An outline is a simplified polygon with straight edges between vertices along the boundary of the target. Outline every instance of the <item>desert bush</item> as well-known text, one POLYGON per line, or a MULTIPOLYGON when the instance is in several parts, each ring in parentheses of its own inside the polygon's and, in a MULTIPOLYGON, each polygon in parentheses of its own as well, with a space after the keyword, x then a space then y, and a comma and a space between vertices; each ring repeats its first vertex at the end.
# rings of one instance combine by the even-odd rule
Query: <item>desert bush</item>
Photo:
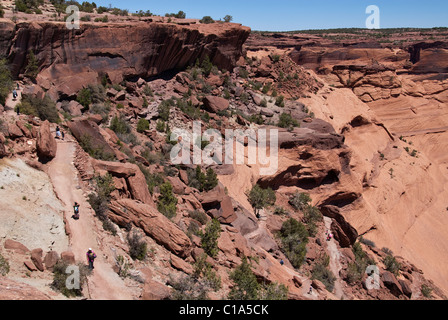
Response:
POLYGON ((230 15, 226 15, 225 17, 224 15, 223 21, 228 23, 232 21, 233 21, 233 17, 230 15))
POLYGON ((105 150, 103 146, 93 146, 92 142, 92 138, 89 134, 85 133, 80 138, 79 143, 83 150, 89 154, 89 155, 95 159, 107 161, 112 161, 116 159, 114 154, 106 151, 105 150))
POLYGON ((423 296, 427 298, 431 298, 432 297, 432 293, 433 289, 427 285, 426 284, 422 284, 421 288, 421 292, 423 296))
POLYGON ((207 24, 213 23, 215 22, 213 18, 209 16, 204 16, 200 21, 200 23, 207 24))
POLYGON ((277 126, 282 128, 286 128, 290 130, 291 130, 295 127, 299 127, 300 126, 297 120, 293 119, 291 115, 286 113, 282 113, 279 118, 279 122, 278 122, 277 126))
POLYGON ((367 253, 362 249, 360 242, 356 242, 352 247, 352 251, 355 257, 355 262, 349 263, 348 268, 347 278, 346 279, 349 284, 352 284, 361 280, 365 272, 367 267, 375 264, 374 260, 368 257, 367 253))
POLYGON ((149 130, 149 121, 146 119, 142 118, 138 120, 137 127, 137 132, 141 133, 145 131, 145 130, 149 130))
POLYGON ((172 300, 209 300, 208 293, 210 289, 204 282, 191 275, 187 275, 175 281, 171 280, 170 283, 172 287, 170 298, 172 300))
POLYGON ((193 219, 197 221, 202 225, 206 224, 208 220, 207 215, 202 211, 199 210, 189 211, 189 216, 193 219))
POLYGON ((168 182, 164 182, 160 187, 160 195, 158 199, 157 209, 163 214, 167 217, 170 218, 174 217, 176 214, 178 201, 174 194, 172 190, 172 185, 168 182))
POLYGON ((279 233, 281 241, 282 247, 282 251, 284 252, 288 259, 295 268, 299 268, 303 263, 305 259, 306 251, 306 245, 308 242, 308 238, 309 234, 306 226, 302 223, 292 218, 290 218, 282 224, 281 229, 279 233))
POLYGON ((248 194, 248 198, 249 202, 254 209, 255 213, 258 217, 259 210, 272 205, 275 203, 276 199, 275 192, 270 188, 265 189, 261 188, 257 183, 250 191, 248 194))
POLYGON ((160 104, 158 108, 159 118, 165 122, 169 120, 171 107, 175 106, 175 102, 173 99, 169 99, 167 100, 163 100, 160 104))
POLYGON ((397 261, 395 257, 391 255, 387 255, 383 260, 383 262, 387 270, 392 273, 396 276, 398 276, 401 266, 399 262, 397 261))
POLYGON ((8 260, 6 260, 0 253, 0 275, 5 276, 9 273, 10 269, 10 266, 8 260))
POLYGON ((201 246, 207 254, 211 257, 216 257, 219 251, 218 244, 218 240, 220 236, 221 232, 221 228, 220 223, 217 219, 212 219, 207 225, 204 231, 200 233, 201 241, 201 246))
POLYGON ((11 74, 6 59, 0 59, 0 104, 4 105, 7 97, 9 94, 13 86, 13 82, 11 74))
POLYGON ((257 300, 259 297, 258 293, 260 289, 260 286, 255 275, 252 270, 247 258, 243 256, 242 262, 235 270, 231 272, 230 277, 234 284, 229 293, 228 298, 230 300, 257 300))
POLYGON ((167 13, 166 12, 165 17, 172 17, 180 19, 185 19, 186 17, 186 13, 182 11, 178 11, 178 13, 167 13))
POLYGON ((47 120, 53 123, 60 123, 60 118, 57 110, 56 105, 47 95, 42 99, 28 95, 23 97, 21 103, 17 105, 21 113, 38 117, 43 121, 47 120))
POLYGON ((98 218, 102 221, 108 219, 107 212, 109 208, 110 198, 111 193, 115 190, 115 186, 113 181, 113 177, 109 173, 102 176, 96 176, 94 179, 94 188, 95 192, 88 195, 88 201, 98 218))
POLYGON ((214 291, 218 291, 221 287, 221 279, 216 273, 213 269, 213 266, 207 260, 207 254, 203 253, 196 261, 193 266, 194 270, 193 276, 198 279, 201 278, 203 279, 203 284, 210 288, 214 291))
POLYGON ((325 285, 326 289, 330 292, 332 292, 334 288, 334 284, 336 279, 335 275, 328 269, 329 263, 329 256, 325 254, 324 256, 319 259, 318 260, 311 271, 312 277, 312 279, 316 279, 320 281, 325 285))
POLYGON ((15 3, 16 10, 29 14, 34 12, 38 13, 41 12, 39 8, 39 6, 43 5, 44 4, 44 0, 15 0, 14 5, 15 3))
POLYGON ((86 283, 87 277, 91 272, 89 268, 84 264, 80 263, 76 266, 79 268, 80 281, 79 284, 79 288, 68 289, 66 283, 67 285, 67 280, 71 273, 66 273, 69 264, 63 260, 59 260, 53 268, 53 280, 51 284, 52 288, 60 292, 67 297, 73 297, 82 296, 82 286, 86 283))
POLYGON ((147 252, 147 243, 143 240, 141 235, 136 232, 130 232, 127 237, 127 239, 129 246, 129 255, 130 255, 132 259, 141 261, 145 259, 147 252))
POLYGON ((187 169, 187 173, 189 181, 189 186, 197 189, 202 192, 205 191, 210 191, 218 185, 218 181, 217 176, 215 172, 212 168, 208 168, 205 174, 203 172, 200 166, 197 166, 195 170, 191 169, 187 169))
POLYGON ((297 192, 289 199, 289 204, 292 206, 296 209, 302 211, 311 204, 312 199, 311 198, 309 195, 310 194, 297 192))

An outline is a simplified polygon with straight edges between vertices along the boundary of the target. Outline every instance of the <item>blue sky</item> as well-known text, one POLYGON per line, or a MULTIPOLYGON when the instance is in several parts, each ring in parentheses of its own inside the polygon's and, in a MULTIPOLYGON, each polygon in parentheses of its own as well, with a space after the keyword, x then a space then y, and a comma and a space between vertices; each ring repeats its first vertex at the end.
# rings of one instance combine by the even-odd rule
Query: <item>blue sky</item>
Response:
POLYGON ((448 1, 444 0, 314 0, 227 0, 223 1, 203 0, 181 0, 155 1, 129 0, 125 1, 111 0, 96 0, 95 4, 99 5, 116 7, 134 12, 138 10, 150 10, 153 14, 162 15, 181 10, 187 13, 187 18, 201 18, 208 15, 217 20, 228 14, 233 17, 233 21, 250 27, 254 30, 277 31, 355 27, 364 28, 368 14, 364 13, 368 5, 376 5, 380 10, 381 28, 406 27, 448 27, 448 1))

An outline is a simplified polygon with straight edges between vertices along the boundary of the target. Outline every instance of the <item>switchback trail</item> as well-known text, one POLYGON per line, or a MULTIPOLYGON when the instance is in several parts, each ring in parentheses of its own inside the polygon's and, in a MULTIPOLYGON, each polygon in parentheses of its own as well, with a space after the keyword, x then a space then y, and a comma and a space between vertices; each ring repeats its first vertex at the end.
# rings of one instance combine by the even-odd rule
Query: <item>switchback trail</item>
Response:
POLYGON ((56 156, 49 164, 48 173, 53 184, 55 192, 65 206, 65 219, 70 231, 70 242, 71 250, 74 254, 77 262, 81 262, 87 264, 86 253, 89 248, 93 249, 97 256, 93 273, 88 278, 88 298, 96 300, 132 300, 133 296, 129 288, 124 285, 123 281, 112 268, 111 264, 106 261, 104 257, 111 254, 111 252, 105 252, 107 248, 103 248, 96 235, 95 228, 94 212, 85 198, 79 185, 77 171, 74 165, 74 157, 76 146, 70 135, 66 135, 65 141, 57 140, 57 152, 56 156), (80 205, 80 220, 75 220, 72 218, 73 212, 73 205, 76 200, 80 205))

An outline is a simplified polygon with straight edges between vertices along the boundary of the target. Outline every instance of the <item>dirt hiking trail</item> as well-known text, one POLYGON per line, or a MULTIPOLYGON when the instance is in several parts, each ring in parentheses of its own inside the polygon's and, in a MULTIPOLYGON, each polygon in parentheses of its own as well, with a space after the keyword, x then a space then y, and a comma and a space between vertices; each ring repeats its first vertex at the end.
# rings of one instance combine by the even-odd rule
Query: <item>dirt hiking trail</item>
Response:
POLYGON ((48 173, 53 184, 55 193, 65 206, 65 219, 70 231, 70 247, 75 256, 76 261, 87 264, 86 253, 89 248, 93 249, 97 256, 94 265, 94 271, 88 278, 86 298, 96 300, 132 300, 133 298, 129 288, 124 285, 123 281, 112 268, 111 264, 105 261, 104 255, 110 255, 111 253, 105 252, 96 236, 94 214, 78 183, 78 178, 77 171, 74 165, 74 157, 76 146, 70 135, 66 135, 65 141, 57 140, 57 152, 56 156, 49 164, 48 173), (73 205, 75 201, 79 203, 80 207, 80 220, 75 220, 72 218, 73 212, 73 205))

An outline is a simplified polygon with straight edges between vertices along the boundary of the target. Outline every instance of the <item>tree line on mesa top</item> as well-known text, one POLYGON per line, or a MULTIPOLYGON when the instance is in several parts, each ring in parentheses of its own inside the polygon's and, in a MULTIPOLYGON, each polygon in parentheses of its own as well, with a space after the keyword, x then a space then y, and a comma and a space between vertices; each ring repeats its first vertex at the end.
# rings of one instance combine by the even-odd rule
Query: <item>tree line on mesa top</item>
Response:
MULTIPOLYGON (((94 13, 94 9, 98 14, 109 13, 119 16, 129 16, 129 10, 112 7, 110 4, 109 7, 99 6, 94 2, 82 1, 84 2, 60 0, 50 0, 51 4, 56 8, 58 14, 65 13, 68 6, 73 5, 77 6, 81 12, 94 13)), ((20 12, 41 14, 42 12, 40 6, 44 5, 44 0, 15 0, 15 10, 20 12)), ((184 19, 186 18, 186 13, 180 10, 178 13, 166 13, 165 17, 171 18, 184 19)), ((148 17, 154 15, 148 10, 144 11, 140 10, 132 14, 133 16, 148 17)), ((215 22, 214 19, 209 16, 205 16, 199 21, 202 23, 211 23, 215 22)), ((225 22, 231 22, 234 18, 228 14, 221 19, 225 22)), ((3 7, 0 5, 0 17, 3 17, 4 13, 3 7)))

